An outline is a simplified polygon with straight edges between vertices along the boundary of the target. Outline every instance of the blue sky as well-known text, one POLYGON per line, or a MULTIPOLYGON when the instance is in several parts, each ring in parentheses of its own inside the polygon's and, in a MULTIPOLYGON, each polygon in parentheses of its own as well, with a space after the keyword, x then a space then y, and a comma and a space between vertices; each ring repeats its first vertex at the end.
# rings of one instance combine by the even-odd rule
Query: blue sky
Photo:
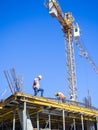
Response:
MULTIPOLYGON (((0 97, 1 99, 6 97, 11 94, 6 80, 2 71, 6 70, 10 71, 11 68, 14 67, 16 71, 17 75, 24 77, 24 83, 23 92, 29 94, 33 95, 32 84, 34 78, 40 74, 44 77, 43 78, 40 83, 44 91, 44 96, 49 97, 54 97, 54 92, 62 91, 68 99, 68 91, 66 77, 66 65, 65 60, 64 39, 64 35, 59 24, 57 20, 52 18, 49 14, 47 10, 44 5, 45 0, 13 0, 0 0, 0 91, 1 93, 4 89, 8 89, 5 95, 0 97)), ((98 33, 97 34, 98 26, 98 0, 72 0, 68 1, 64 0, 58 0, 63 12, 71 12, 75 19, 78 23, 80 27, 81 33, 81 37, 80 39, 81 43, 85 48, 98 67, 98 60, 97 53, 98 47, 97 43, 98 33)), ((85 59, 80 57, 77 48, 75 47, 76 66, 77 74, 78 95, 79 101, 83 101, 84 96, 88 96, 87 95, 88 88, 92 99, 92 104, 98 108, 98 74, 95 73, 89 63, 85 59)))

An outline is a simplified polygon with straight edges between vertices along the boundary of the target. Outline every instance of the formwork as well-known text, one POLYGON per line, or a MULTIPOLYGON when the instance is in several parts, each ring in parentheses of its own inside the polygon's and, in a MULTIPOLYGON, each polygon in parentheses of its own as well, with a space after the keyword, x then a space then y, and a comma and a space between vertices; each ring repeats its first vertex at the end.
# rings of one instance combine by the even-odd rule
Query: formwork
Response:
POLYGON ((88 107, 81 103, 75 102, 65 101, 67 102, 63 103, 55 99, 43 97, 39 97, 26 94, 18 92, 13 95, 10 96, 4 100, 3 99, 0 103, 0 130, 43 130, 98 130, 98 111, 96 108, 89 106, 91 107, 88 107), (28 128, 27 125, 29 126, 29 123, 31 126, 32 123, 32 128, 28 128), (18 113, 22 112, 21 113, 21 114, 18 113))

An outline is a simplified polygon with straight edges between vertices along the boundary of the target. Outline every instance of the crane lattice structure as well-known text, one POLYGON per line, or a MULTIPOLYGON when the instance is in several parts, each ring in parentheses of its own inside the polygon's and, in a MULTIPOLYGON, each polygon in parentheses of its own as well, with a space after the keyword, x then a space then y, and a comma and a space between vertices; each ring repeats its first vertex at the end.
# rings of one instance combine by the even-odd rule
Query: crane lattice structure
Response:
POLYGON ((61 26, 63 33, 64 33, 65 45, 66 51, 65 49, 66 55, 66 66, 67 74, 68 86, 69 96, 74 98, 72 99, 76 101, 78 100, 77 88, 76 71, 75 59, 74 50, 74 45, 75 43, 80 51, 81 55, 81 56, 85 57, 92 66, 96 73, 98 73, 98 69, 95 64, 89 56, 88 54, 80 43, 79 41, 80 33, 80 29, 77 23, 75 23, 75 20, 71 13, 69 12, 63 14, 63 13, 59 5, 56 0, 50 0, 45 4, 49 11, 49 14, 53 17, 57 19, 61 26))

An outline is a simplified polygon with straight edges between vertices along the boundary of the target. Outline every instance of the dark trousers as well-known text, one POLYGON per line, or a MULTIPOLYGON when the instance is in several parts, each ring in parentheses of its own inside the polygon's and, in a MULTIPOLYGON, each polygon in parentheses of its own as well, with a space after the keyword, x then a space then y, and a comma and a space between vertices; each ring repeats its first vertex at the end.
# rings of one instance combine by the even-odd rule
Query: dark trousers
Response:
POLYGON ((45 91, 41 88, 34 88, 34 96, 35 96, 39 93, 37 92, 41 92, 41 97, 43 97, 43 92, 45 91))

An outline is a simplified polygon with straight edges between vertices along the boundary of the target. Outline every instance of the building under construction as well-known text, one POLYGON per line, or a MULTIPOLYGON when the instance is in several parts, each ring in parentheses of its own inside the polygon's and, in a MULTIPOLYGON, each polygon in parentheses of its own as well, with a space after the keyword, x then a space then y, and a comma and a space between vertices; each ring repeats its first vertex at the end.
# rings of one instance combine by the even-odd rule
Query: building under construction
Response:
POLYGON ((56 1, 57 0, 48 0, 50 1, 45 4, 48 9, 49 13, 52 17, 57 19, 61 26, 62 30, 64 34, 66 53, 66 61, 67 75, 68 83, 69 97, 72 96, 74 100, 65 100, 65 102, 61 102, 61 101, 55 98, 40 97, 31 95, 25 94, 21 92, 21 88, 16 76, 15 71, 16 70, 12 69, 11 74, 15 84, 15 89, 14 91, 12 87, 13 85, 11 81, 10 83, 10 77, 7 71, 4 71, 5 76, 8 82, 12 95, 5 99, 0 101, 0 130, 98 130, 98 109, 94 107, 90 104, 80 103, 78 100, 77 88, 76 79, 76 72, 74 53, 74 44, 77 44, 76 45, 80 51, 81 56, 85 57, 87 60, 91 65, 95 71, 97 73, 98 73, 98 69, 88 54, 82 46, 79 41, 80 34, 79 30, 80 31, 79 27, 77 23, 75 23, 74 19, 71 13, 69 12, 63 14, 59 5, 56 1))
POLYGON ((0 103, 0 130, 98 130, 98 109, 95 108, 90 106, 84 106, 86 105, 78 102, 67 101, 64 103, 61 102, 55 99, 51 99, 43 97, 39 97, 25 94, 18 92, 13 95, 12 95, 3 101, 3 99, 0 103))

